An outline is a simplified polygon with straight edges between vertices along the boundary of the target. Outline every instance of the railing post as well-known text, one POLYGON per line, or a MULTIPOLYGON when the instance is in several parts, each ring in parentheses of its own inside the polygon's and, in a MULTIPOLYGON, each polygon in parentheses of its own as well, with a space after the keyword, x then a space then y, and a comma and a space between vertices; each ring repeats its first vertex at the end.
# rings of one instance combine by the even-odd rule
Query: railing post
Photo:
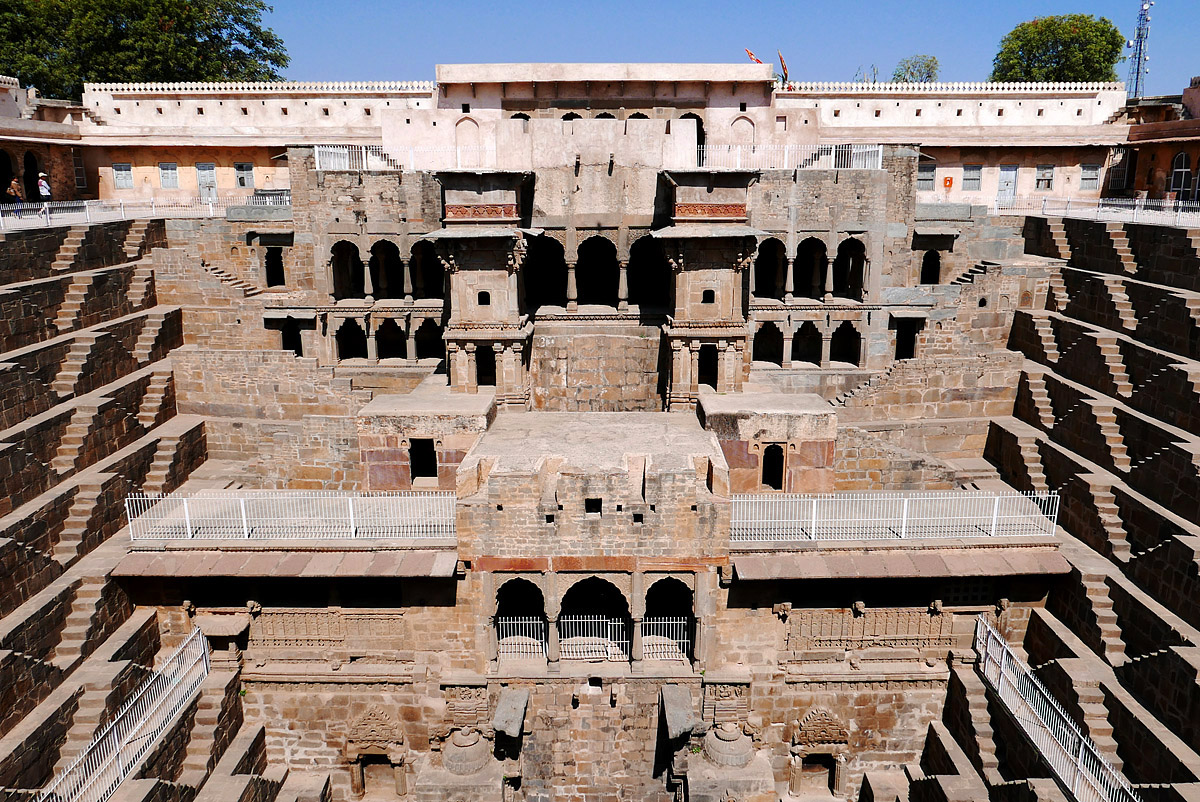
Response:
POLYGON ((187 532, 188 539, 194 538, 194 534, 191 525, 189 508, 188 504, 188 500, 185 496, 182 500, 185 521, 185 525, 187 532))
POLYGON ((910 498, 906 497, 903 499, 902 518, 902 523, 900 537, 903 540, 906 536, 909 499, 910 498))
POLYGON ((815 540, 817 537, 817 510, 818 500, 815 496, 812 500, 811 529, 811 539, 815 540))
POLYGON ((245 537, 249 539, 250 535, 249 531, 244 496, 239 501, 242 523, 243 532, 245 537))
POLYGON ((120 202, 120 215, 122 220, 126 219, 125 214, 125 207, 124 202, 122 199, 120 202))
POLYGON ((998 520, 998 509, 1001 497, 997 495, 994 500, 993 507, 992 520, 990 536, 995 538, 998 520))
POLYGON ((348 496, 347 501, 349 517, 349 529, 350 537, 352 538, 356 537, 356 528, 354 512, 354 496, 348 496))

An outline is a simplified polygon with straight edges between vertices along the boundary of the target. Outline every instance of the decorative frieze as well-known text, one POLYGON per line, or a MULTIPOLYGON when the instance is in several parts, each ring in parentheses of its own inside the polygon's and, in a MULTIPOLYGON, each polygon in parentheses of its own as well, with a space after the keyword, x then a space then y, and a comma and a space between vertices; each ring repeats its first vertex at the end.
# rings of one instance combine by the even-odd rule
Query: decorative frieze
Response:
POLYGON ((403 613, 396 611, 351 612, 336 608, 311 609, 307 608, 278 608, 263 611, 251 624, 249 639, 249 648, 286 648, 353 649, 359 646, 375 648, 402 648, 404 642, 403 613))
POLYGON ((703 719, 707 722, 715 726, 727 723, 740 723, 746 720, 749 709, 750 687, 748 683, 715 683, 705 685, 704 690, 703 719))
POLYGON ((695 218, 707 220, 718 219, 747 219, 747 207, 745 203, 676 203, 674 215, 676 219, 695 218))
POLYGON ((517 203, 500 203, 498 204, 446 204, 444 208, 444 219, 448 221, 453 220, 514 220, 519 218, 517 203))
POLYGON ((889 609, 864 609, 860 612, 848 609, 824 610, 793 610, 788 619, 787 650, 792 652, 818 650, 854 650, 874 648, 912 648, 916 649, 949 648, 955 644, 952 615, 932 613, 928 610, 889 609))

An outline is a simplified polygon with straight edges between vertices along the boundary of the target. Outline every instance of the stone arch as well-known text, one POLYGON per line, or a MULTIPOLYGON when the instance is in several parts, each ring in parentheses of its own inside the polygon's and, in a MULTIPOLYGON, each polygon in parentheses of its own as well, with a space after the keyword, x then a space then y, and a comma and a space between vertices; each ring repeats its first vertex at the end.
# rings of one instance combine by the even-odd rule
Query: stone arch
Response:
POLYGON ((392 775, 387 790, 402 796, 407 792, 404 764, 408 754, 402 729, 394 717, 378 706, 374 706, 350 724, 346 737, 345 756, 350 765, 351 795, 356 798, 362 797, 376 778, 374 768, 381 768, 392 775))
POLYGON ((698 370, 697 385, 709 387, 715 391, 719 389, 718 383, 719 371, 719 354, 716 344, 706 343, 700 346, 698 357, 698 370))
POLYGON ((41 169, 37 156, 31 151, 27 150, 23 158, 23 172, 22 181, 26 202, 35 202, 41 198, 38 188, 38 175, 41 169))
POLYGON ((576 269, 577 299, 580 305, 590 304, 616 307, 618 303, 619 269, 616 249, 612 242, 601 236, 593 236, 581 243, 578 251, 579 257, 576 269))
POLYGON ((635 112, 630 114, 627 119, 649 119, 648 115, 640 112, 635 112))
POLYGON ((545 600, 543 592, 539 585, 525 577, 513 577, 506 580, 497 588, 495 616, 534 616, 545 617, 545 600))
POLYGON ((425 318, 417 328, 414 334, 416 357, 418 359, 434 358, 445 359, 445 347, 442 328, 433 318, 425 318))
POLYGON ((694 120, 696 124, 697 166, 704 166, 705 162, 705 157, 706 137, 704 125, 704 121, 697 113, 689 112, 684 114, 680 115, 679 120, 694 120))
POLYGON ((764 299, 773 299, 782 300, 784 290, 786 249, 782 241, 772 237, 760 242, 754 265, 754 297, 764 299))
POLYGON ((564 121, 572 121, 582 119, 581 115, 577 113, 573 112, 568 112, 563 114, 561 118, 564 121))
POLYGON ((518 112, 511 115, 509 119, 528 121, 531 119, 530 115, 522 112, 518 112))
POLYGON ((940 253, 936 250, 930 250, 925 252, 922 258, 922 262, 919 283, 923 285, 928 285, 939 284, 941 281, 941 258, 940 253))
POLYGON ((642 642, 643 658, 654 660, 689 661, 693 655, 695 619, 694 610, 694 594, 691 588, 678 578, 668 576, 655 580, 645 592, 645 611, 642 622, 642 642))
POLYGON ((655 579, 645 592, 645 615, 691 615, 694 611, 693 591, 687 584, 677 577, 666 576, 655 579))
POLYGON ((363 267, 359 252, 358 246, 346 240, 340 240, 331 247, 330 266, 332 276, 333 294, 334 300, 353 298, 360 299, 365 297, 363 267))
POLYGON ((399 299, 404 297, 403 265, 398 247, 393 241, 381 240, 371 246, 369 265, 373 295, 377 299, 399 299))
POLYGON ((608 614, 622 616, 630 616, 630 606, 625 592, 609 579, 592 575, 580 577, 569 586, 563 594, 560 605, 560 616, 568 614, 608 614))
POLYGON ((855 237, 848 237, 839 244, 833 267, 833 295, 854 300, 862 300, 865 276, 866 254, 865 244, 855 237))
POLYGON ((830 356, 830 361, 848 363, 860 367, 861 353, 861 336, 851 321, 843 321, 834 331, 831 339, 830 356))
POLYGON ((595 115, 595 119, 616 119, 615 115, 611 113, 607 112, 602 112, 595 115))
POLYGON ((445 271, 437 256, 433 243, 422 240, 414 244, 410 250, 410 272, 413 284, 413 294, 415 299, 445 299, 445 286, 446 280, 445 271))
POLYGON ((783 354, 783 335, 777 324, 772 321, 767 321, 760 326, 753 339, 752 361, 761 362, 767 362, 782 366, 783 354))
POLYGON ((497 367, 496 354, 491 343, 479 343, 476 348, 475 353, 476 382, 477 386, 497 386, 497 367))
POLYGON ((627 661, 630 657, 632 620, 627 596, 610 581, 594 576, 578 580, 563 594, 558 619, 560 655, 563 660, 606 661, 627 661))
POLYGON ((364 359, 368 358, 367 343, 367 337, 358 320, 351 318, 344 318, 335 335, 335 341, 338 361, 344 361, 350 359, 364 359))
POLYGON ((542 590, 535 582, 523 577, 514 577, 503 582, 496 592, 495 622, 497 643, 497 658, 544 658, 546 649, 546 630, 547 622, 545 600, 542 590))
POLYGON ((380 360, 389 359, 407 359, 407 335, 395 319, 388 318, 381 322, 376 331, 376 339, 377 355, 380 360))
POLYGON ((791 346, 791 359, 793 363, 799 362, 808 363, 819 366, 821 361, 822 337, 815 324, 811 321, 804 321, 794 335, 791 346))
POLYGON ((464 148, 474 148, 480 146, 480 131, 478 123, 472 117, 463 117, 456 122, 455 127, 455 141, 457 147, 464 148))
POLYGON ((755 144, 755 126, 753 121, 749 117, 743 116, 739 116, 733 120, 730 126, 732 139, 735 144, 740 144, 751 145, 755 144))
POLYGON ((534 311, 543 306, 567 307, 567 268, 562 244, 550 237, 545 236, 529 237, 526 254, 520 272, 524 298, 523 306, 526 311, 534 311))
POLYGON ((761 484, 772 490, 780 491, 784 490, 785 462, 785 453, 782 445, 777 443, 767 444, 763 449, 760 463, 761 473, 761 484))
POLYGON ((651 310, 668 312, 674 311, 674 274, 657 241, 648 235, 636 240, 631 248, 627 271, 628 279, 629 302, 638 306, 643 311, 651 310))
POLYGON ((826 242, 816 237, 808 237, 798 245, 796 259, 794 265, 794 289, 797 296, 819 299, 823 297, 829 266, 826 242))
POLYGON ((16 174, 12 160, 9 154, 6 150, 0 149, 0 199, 7 199, 6 191, 13 178, 16 174))
POLYGON ((1190 157, 1188 153, 1181 151, 1174 156, 1172 163, 1170 186, 1170 191, 1177 194, 1177 200, 1190 200, 1192 178, 1190 164, 1190 157))

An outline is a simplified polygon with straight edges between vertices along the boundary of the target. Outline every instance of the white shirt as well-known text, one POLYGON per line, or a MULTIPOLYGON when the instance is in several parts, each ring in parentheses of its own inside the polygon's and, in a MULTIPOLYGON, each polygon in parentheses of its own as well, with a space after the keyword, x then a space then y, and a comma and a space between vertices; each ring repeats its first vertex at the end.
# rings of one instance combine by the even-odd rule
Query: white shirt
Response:
POLYGON ((38 181, 39 194, 43 197, 50 197, 51 193, 50 187, 46 179, 43 178, 38 181))

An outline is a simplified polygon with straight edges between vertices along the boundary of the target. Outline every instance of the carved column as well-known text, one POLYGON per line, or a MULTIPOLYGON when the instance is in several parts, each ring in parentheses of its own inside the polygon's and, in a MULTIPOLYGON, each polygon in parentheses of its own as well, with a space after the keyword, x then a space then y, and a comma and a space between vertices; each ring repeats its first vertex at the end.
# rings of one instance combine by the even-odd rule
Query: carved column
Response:
POLYGON ((376 326, 370 315, 363 317, 364 330, 367 332, 367 355, 369 360, 374 362, 378 360, 376 335, 376 326))
POLYGON ((689 343, 690 357, 689 368, 690 366, 689 383, 689 391, 690 399, 693 403, 698 395, 698 364, 700 347, 700 343, 689 343))
POLYGON ((830 301, 833 296, 833 266, 831 261, 827 257, 826 261, 824 301, 830 301))
POLYGON ((576 261, 567 261, 567 307, 568 311, 578 311, 576 271, 576 261))
POLYGON ((359 760, 355 760, 349 764, 351 788, 351 794, 352 798, 359 799, 365 794, 364 770, 363 763, 359 760))
MULTIPOLYGON (((418 324, 416 320, 410 317, 407 333, 407 359, 410 364, 415 364, 417 359, 416 331, 418 324)), ((411 296, 405 300, 412 302, 411 296)), ((406 293, 408 291, 406 283, 406 293)))
POLYGON ((717 388, 717 392, 729 392, 729 387, 728 342, 723 340, 718 342, 718 365, 717 388))
MULTIPOLYGON (((781 364, 782 368, 792 368, 792 348, 795 336, 796 325, 793 321, 787 328, 785 334, 781 364)), ((791 300, 790 292, 787 300, 791 300)))
POLYGON ((486 620, 487 632, 486 638, 487 660, 491 662, 498 662, 498 647, 496 627, 496 617, 493 615, 489 615, 486 620))
POLYGON ((509 386, 508 377, 508 363, 507 350, 502 342, 498 342, 491 344, 494 354, 494 362, 496 366, 496 395, 497 401, 503 399, 507 392, 509 386))
POLYGON ((370 259, 362 262, 364 291, 365 300, 372 303, 374 299, 373 295, 374 291, 371 277, 370 264, 370 259))
POLYGON ((645 612, 644 575, 640 572, 635 572, 632 576, 632 589, 631 619, 633 630, 631 634, 631 669, 633 673, 640 673, 644 671, 643 658, 642 625, 645 612))
POLYGON ((743 340, 739 340, 734 343, 735 355, 733 362, 734 372, 734 391, 741 391, 745 375, 745 364, 744 355, 746 342, 743 340))
POLYGON ((401 260, 401 264, 403 269, 403 289, 405 302, 409 304, 413 303, 413 291, 411 271, 411 259, 407 260, 401 260))
POLYGON ((791 258, 786 258, 786 265, 785 294, 785 301, 790 302, 794 300, 794 260, 791 258))
POLYGON ((672 361, 670 386, 668 394, 668 406, 679 399, 683 391, 684 383, 682 352, 682 343, 673 339, 670 344, 672 361))
POLYGON ((468 393, 478 393, 477 375, 476 371, 477 367, 476 357, 475 353, 478 346, 474 343, 466 343, 464 347, 465 354, 464 365, 464 387, 468 393))
POLYGON ((624 311, 628 310, 628 260, 621 260, 619 264, 618 306, 619 311, 624 311))
POLYGON ((508 273, 508 293, 509 299, 508 308, 509 314, 515 317, 519 315, 519 299, 518 278, 516 270, 513 270, 508 273))
POLYGON ((831 341, 831 335, 822 335, 822 345, 820 363, 820 368, 828 368, 830 363, 831 341))
POLYGON ((551 572, 546 574, 544 589, 546 603, 547 633, 546 654, 548 671, 554 673, 560 672, 561 668, 559 661, 560 657, 559 634, 557 625, 561 606, 556 573, 551 572))

